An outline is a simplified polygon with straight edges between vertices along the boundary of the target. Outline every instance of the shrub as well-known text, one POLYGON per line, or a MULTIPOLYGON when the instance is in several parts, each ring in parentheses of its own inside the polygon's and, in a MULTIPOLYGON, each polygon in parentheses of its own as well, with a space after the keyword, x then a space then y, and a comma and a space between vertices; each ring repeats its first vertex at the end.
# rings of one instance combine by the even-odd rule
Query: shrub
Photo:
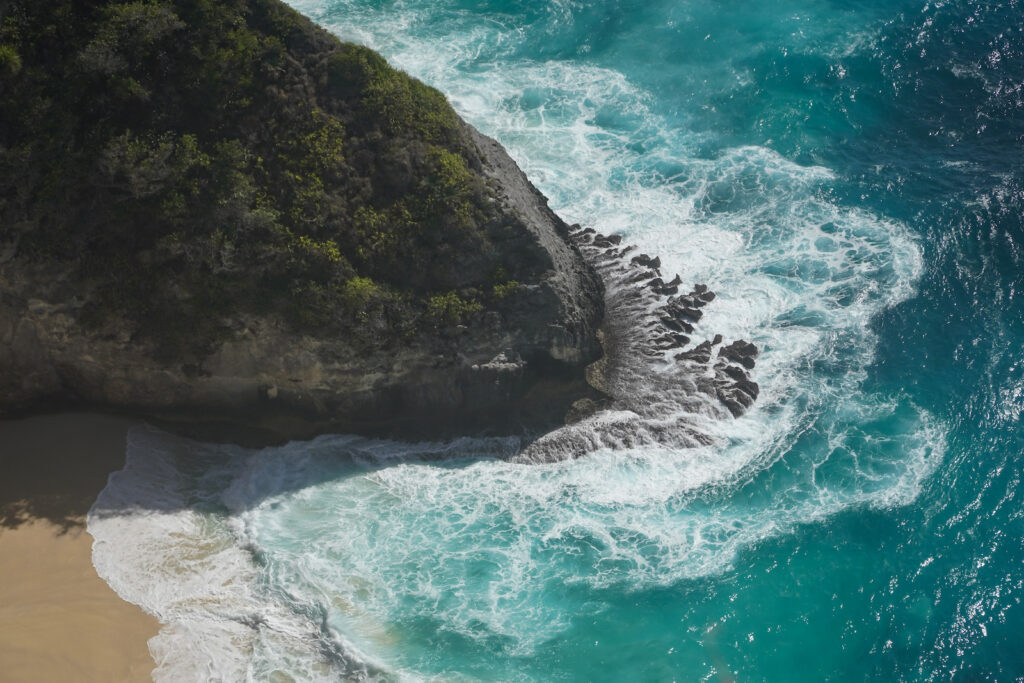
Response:
POLYGON ((22 61, 16 49, 10 45, 0 45, 0 76, 7 77, 11 77, 17 75, 20 71, 22 67, 22 61))
POLYGON ((383 296, 383 290, 372 279, 365 277, 353 277, 343 285, 341 297, 343 302, 352 310, 357 312, 366 310, 370 304, 383 296))
POLYGON ((463 299, 454 291, 432 296, 427 301, 426 319, 434 325, 454 325, 462 323, 468 317, 482 310, 482 305, 477 301, 473 300, 467 301, 463 299))
POLYGON ((515 291, 519 287, 519 283, 514 280, 508 280, 508 281, 494 285, 493 290, 493 295, 494 299, 499 301, 505 299, 515 291))

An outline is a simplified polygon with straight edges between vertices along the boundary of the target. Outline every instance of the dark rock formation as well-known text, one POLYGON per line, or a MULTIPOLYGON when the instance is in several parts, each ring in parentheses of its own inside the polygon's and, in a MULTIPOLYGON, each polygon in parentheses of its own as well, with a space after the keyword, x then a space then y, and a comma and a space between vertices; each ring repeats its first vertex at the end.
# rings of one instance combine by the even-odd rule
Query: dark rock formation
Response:
MULTIPOLYGON (((615 399, 610 405, 644 413, 643 403, 637 401, 635 379, 622 369, 631 365, 630 357, 660 358, 670 351, 673 360, 680 366, 673 371, 660 371, 647 376, 641 381, 653 387, 660 382, 681 380, 687 384, 691 395, 711 397, 736 418, 751 407, 759 392, 759 386, 750 379, 749 371, 754 369, 758 350, 756 345, 740 339, 722 347, 723 338, 719 334, 685 351, 703 315, 702 309, 717 298, 706 284, 698 283, 686 294, 678 294, 682 279, 678 274, 666 281, 661 274, 662 259, 642 253, 626 261, 624 253, 609 255, 599 249, 611 238, 576 225, 571 228, 573 238, 586 256, 596 264, 608 288, 609 309, 604 328, 606 358, 602 360, 605 376, 601 387, 615 399), (608 375, 627 376, 616 389, 608 375)), ((683 433, 688 438, 694 436, 691 431, 683 433)))
MULTIPOLYGON (((269 438, 299 437, 330 429, 434 436, 484 427, 502 430, 557 424, 580 397, 600 398, 583 380, 584 368, 602 354, 596 335, 602 316, 603 283, 568 238, 569 231, 499 145, 459 120, 440 93, 391 68, 371 50, 340 42, 276 0, 163 0, 141 3, 3 2, 0 42, 15 58, 0 74, 0 414, 81 406, 258 429, 269 438)), ((621 241, 601 237, 606 249, 621 241)))
POLYGON ((582 400, 573 404, 564 426, 538 438, 514 457, 520 463, 542 463, 574 458, 598 450, 639 448, 656 451, 705 447, 715 443, 718 421, 739 417, 752 407, 760 389, 750 377, 758 351, 756 345, 740 340, 723 347, 723 336, 716 334, 687 348, 706 323, 702 309, 716 298, 706 284, 697 284, 687 294, 677 294, 682 278, 678 276, 664 282, 661 259, 642 254, 628 258, 629 246, 611 250, 604 247, 605 243, 622 243, 576 224, 570 228, 572 239, 601 275, 605 286, 605 318, 599 333, 605 355, 587 368, 587 380, 607 396, 601 401, 582 400))

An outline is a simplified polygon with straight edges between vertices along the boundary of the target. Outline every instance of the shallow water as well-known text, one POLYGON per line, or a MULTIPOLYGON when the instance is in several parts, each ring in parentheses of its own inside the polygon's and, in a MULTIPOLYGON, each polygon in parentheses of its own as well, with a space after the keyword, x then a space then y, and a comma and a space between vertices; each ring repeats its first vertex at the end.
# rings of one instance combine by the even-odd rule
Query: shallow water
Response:
POLYGON ((665 434, 685 411, 657 380, 670 369, 657 361, 636 364, 630 391, 659 410, 642 416, 605 413, 590 423, 596 450, 583 458, 540 465, 517 464, 518 439, 410 445, 338 435, 261 451, 189 443, 146 428, 131 434, 126 469, 114 475, 89 516, 97 570, 121 595, 157 615, 167 625, 156 642, 159 680, 337 680, 338 676, 420 680, 1005 680, 1024 675, 1022 589, 1024 558, 1019 463, 1024 446, 1024 311, 1020 299, 1024 276, 1024 38, 1020 3, 643 2, 390 2, 302 0, 292 4, 342 37, 371 45, 403 69, 444 91, 464 118, 502 142, 565 219, 624 236, 689 282, 707 282, 718 294, 696 332, 753 340, 762 350, 753 377, 762 387, 755 409, 736 421, 709 410, 688 417, 713 439, 709 447, 682 447, 677 439, 619 439, 601 423, 630 418, 648 434, 665 434))

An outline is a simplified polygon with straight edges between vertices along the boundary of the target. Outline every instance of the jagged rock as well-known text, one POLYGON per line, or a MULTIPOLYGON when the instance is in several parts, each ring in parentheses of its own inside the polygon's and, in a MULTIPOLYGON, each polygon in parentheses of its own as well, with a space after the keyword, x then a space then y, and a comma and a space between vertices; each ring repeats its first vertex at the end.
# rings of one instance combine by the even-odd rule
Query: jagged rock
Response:
POLYGON ((719 352, 719 357, 738 363, 749 369, 755 368, 755 359, 759 351, 755 344, 740 340, 722 348, 719 352))
POLYGON ((716 364, 716 368, 722 371, 726 375, 737 381, 749 379, 745 371, 737 366, 725 363, 716 364))
POLYGON ((759 394, 759 385, 748 378, 742 380, 738 380, 735 386, 738 390, 742 391, 751 397, 751 402, 757 398, 759 394))
MULTIPOLYGON (((735 418, 751 407, 759 394, 759 386, 744 375, 729 384, 720 385, 716 391, 716 395, 735 418)), ((734 377, 738 368, 733 367, 733 371, 728 373, 730 377, 734 377)))
POLYGON ((688 339, 687 337, 679 335, 664 335, 654 340, 656 347, 660 350, 670 350, 680 348, 685 345, 686 342, 681 342, 680 339, 688 339))
POLYGON ((708 289, 705 285, 696 285, 694 289, 685 296, 692 300, 694 306, 701 307, 706 305, 711 302, 716 298, 716 294, 708 289))
MULTIPOLYGON (((661 264, 660 260, 644 253, 631 258, 628 267, 604 266, 606 274, 612 275, 612 282, 621 285, 643 284, 639 287, 616 287, 613 300, 632 312, 645 309, 651 311, 654 317, 641 320, 633 329, 619 328, 615 333, 620 340, 628 340, 630 355, 663 360, 665 352, 686 347, 690 342, 689 334, 694 333, 694 325, 703 318, 702 308, 717 298, 705 284, 697 283, 688 294, 680 295, 678 288, 683 279, 677 274, 667 282, 655 266, 661 264), (659 305, 656 297, 665 297, 666 301, 659 305)), ((710 341, 705 341, 690 350, 683 350, 673 355, 674 360, 687 364, 677 371, 686 390, 717 399, 735 416, 739 416, 752 405, 759 392, 758 385, 752 381, 746 370, 752 367, 757 348, 745 341, 735 342, 727 347, 720 360, 715 360, 724 338, 717 333, 710 341)), ((645 422, 644 428, 649 436, 657 432, 657 426, 645 422)), ((594 257, 596 251, 588 247, 584 252, 594 257)), ((609 377, 607 366, 601 376, 609 377)))
POLYGON ((703 364, 707 364, 710 360, 711 356, 711 346, 710 342, 704 341, 691 350, 675 355, 676 360, 688 360, 703 364))
POLYGON ((739 417, 753 404, 753 400, 744 392, 725 389, 721 389, 716 394, 720 402, 725 406, 734 417, 739 417))
POLYGON ((680 334, 671 334, 672 337, 680 348, 684 346, 690 342, 690 337, 680 334))
POLYGON ((642 271, 628 277, 625 281, 625 283, 630 284, 652 279, 657 277, 657 273, 649 270, 647 271, 642 271))
POLYGON ((678 332, 688 332, 693 330, 687 330, 683 322, 670 317, 663 317, 659 319, 663 326, 671 330, 678 332))
POLYGON ((670 300, 671 305, 672 303, 676 308, 689 307, 694 308, 703 305, 699 300, 694 299, 688 295, 680 295, 670 300))
POLYGON ((747 342, 744 340, 737 340, 731 345, 739 354, 751 357, 756 357, 759 351, 757 346, 751 342, 747 342))
POLYGON ((752 369, 755 367, 755 363, 754 359, 747 357, 743 357, 739 358, 731 358, 739 363, 744 367, 748 369, 752 369))

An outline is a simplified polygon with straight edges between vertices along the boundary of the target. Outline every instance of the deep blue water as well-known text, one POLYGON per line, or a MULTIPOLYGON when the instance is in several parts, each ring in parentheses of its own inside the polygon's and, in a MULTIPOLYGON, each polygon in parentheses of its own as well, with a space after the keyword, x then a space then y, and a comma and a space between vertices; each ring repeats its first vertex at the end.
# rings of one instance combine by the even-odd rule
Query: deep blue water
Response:
POLYGON ((256 453, 183 442, 147 429, 133 434, 126 471, 114 476, 89 519, 101 576, 168 624, 154 647, 163 678, 223 676, 227 680, 334 680, 340 676, 451 680, 1024 680, 1024 505, 1020 471, 1024 447, 1024 6, 1019 2, 640 1, 295 0, 294 6, 343 38, 371 45, 398 66, 442 90, 465 119, 502 142, 565 219, 623 235, 690 282, 706 280, 719 295, 702 329, 753 340, 764 350, 753 375, 763 392, 754 410, 739 420, 704 415, 715 443, 705 448, 605 445, 581 459, 544 465, 515 464, 516 440, 465 440, 449 445, 406 445, 338 436, 256 453), (125 514, 138 502, 164 496, 166 512, 125 514), (129 552, 112 543, 128 534, 136 544, 129 552))

